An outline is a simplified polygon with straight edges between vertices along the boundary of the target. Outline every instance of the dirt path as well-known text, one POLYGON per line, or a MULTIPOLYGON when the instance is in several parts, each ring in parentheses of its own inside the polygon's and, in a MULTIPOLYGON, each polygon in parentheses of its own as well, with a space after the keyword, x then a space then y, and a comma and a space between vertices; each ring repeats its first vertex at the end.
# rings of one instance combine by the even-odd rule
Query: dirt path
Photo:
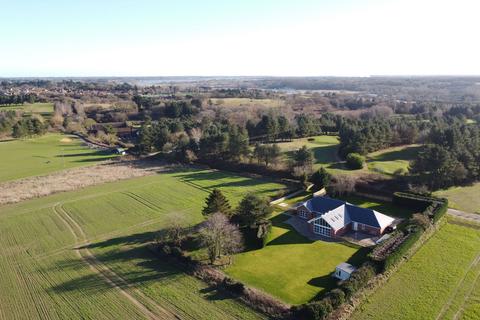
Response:
POLYGON ((476 223, 480 223, 480 215, 466 212, 454 209, 449 208, 447 212, 449 215, 462 219, 468 220, 476 223))
POLYGON ((133 288, 125 279, 118 275, 97 259, 88 248, 89 242, 86 235, 81 227, 62 207, 60 203, 54 207, 54 211, 75 238, 76 244, 75 250, 78 256, 89 265, 90 269, 101 277, 113 288, 117 290, 126 298, 131 302, 149 319, 155 320, 172 319, 180 319, 182 318, 165 309, 137 289, 133 288), (128 288, 127 292, 124 288, 128 288), (129 292, 130 290, 135 296, 129 292))

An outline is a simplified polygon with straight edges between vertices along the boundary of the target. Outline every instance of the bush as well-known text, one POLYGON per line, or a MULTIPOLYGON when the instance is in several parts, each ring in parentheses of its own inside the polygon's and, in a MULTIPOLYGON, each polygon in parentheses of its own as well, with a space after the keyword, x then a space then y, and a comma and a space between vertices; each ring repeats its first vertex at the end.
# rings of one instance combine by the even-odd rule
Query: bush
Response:
POLYGON ((371 278, 372 279, 376 274, 375 266, 369 263, 365 263, 364 265, 351 274, 350 278, 342 283, 340 287, 344 292, 347 298, 349 298, 357 291, 365 286, 371 278))
POLYGON ((334 308, 336 308, 341 305, 346 301, 345 293, 340 289, 336 288, 338 289, 334 289, 327 294, 328 299, 330 300, 331 304, 334 308))
POLYGON ((351 169, 362 169, 364 165, 365 161, 365 158, 359 154, 355 153, 349 153, 346 158, 346 162, 347 166, 351 169))
POLYGON ((411 219, 411 222, 419 226, 425 230, 431 225, 430 219, 429 219, 427 215, 421 213, 417 213, 413 215, 411 219))
POLYGON ((298 306, 292 307, 293 318, 300 320, 319 320, 324 319, 333 311, 333 307, 329 299, 325 298, 324 299, 306 304, 298 306))
POLYGON ((227 277, 223 279, 222 285, 226 290, 234 294, 239 295, 243 294, 245 289, 245 288, 244 284, 233 279, 228 277, 227 277))

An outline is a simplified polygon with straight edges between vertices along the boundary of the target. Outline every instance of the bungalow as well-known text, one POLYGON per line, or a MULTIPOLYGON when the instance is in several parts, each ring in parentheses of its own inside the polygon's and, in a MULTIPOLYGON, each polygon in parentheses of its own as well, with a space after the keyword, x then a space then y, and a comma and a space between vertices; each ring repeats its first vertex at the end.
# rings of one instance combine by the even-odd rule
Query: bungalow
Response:
POLYGON ((371 209, 358 207, 347 202, 326 197, 315 197, 297 206, 296 211, 297 215, 307 221, 312 232, 327 237, 336 237, 344 235, 347 231, 356 231, 369 234, 376 236, 382 235, 387 227, 391 226, 395 219, 371 209))

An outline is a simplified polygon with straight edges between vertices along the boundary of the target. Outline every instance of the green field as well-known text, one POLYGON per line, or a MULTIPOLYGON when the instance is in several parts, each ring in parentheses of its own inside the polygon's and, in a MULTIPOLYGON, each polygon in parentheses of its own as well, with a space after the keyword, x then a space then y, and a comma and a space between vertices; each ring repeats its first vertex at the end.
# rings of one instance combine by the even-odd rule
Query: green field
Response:
POLYGON ((12 106, 0 106, 0 111, 13 110, 18 110, 23 111, 25 116, 30 116, 34 114, 38 114, 48 118, 52 115, 54 110, 53 105, 52 103, 35 103, 33 104, 14 105, 12 106))
POLYGON ((441 190, 434 193, 435 196, 448 198, 450 207, 460 210, 472 213, 480 213, 480 183, 477 183, 470 186, 460 187, 453 187, 446 190, 441 190))
POLYGON ((88 148, 80 139, 75 136, 49 133, 43 136, 29 139, 0 141, 0 153, 3 157, 0 161, 0 182, 33 176, 45 174, 64 169, 74 167, 81 166, 112 158, 114 155, 110 152, 95 150, 88 148))
POLYGON ((480 296, 480 229, 448 222, 407 262, 393 275, 386 284, 380 287, 354 315, 351 319, 420 319, 477 319, 480 314, 480 309, 478 303, 480 296))
POLYGON ((406 146, 401 146, 387 149, 371 153, 367 157, 367 165, 369 170, 374 172, 386 174, 390 175, 394 174, 397 170, 401 170, 406 173, 409 167, 410 161, 414 160, 416 156, 422 147, 418 145, 410 145, 406 146))
MULTIPOLYGON (((291 304, 300 304, 310 300, 323 291, 332 289, 337 282, 330 275, 338 264, 346 261, 358 266, 365 260, 366 250, 342 243, 319 241, 311 241, 299 234, 289 225, 283 222, 289 217, 283 215, 277 215, 272 218, 273 226, 269 242, 265 248, 241 253, 235 257, 235 263, 226 270, 228 274, 252 286, 263 290, 291 304)), ((397 217, 405 218, 413 214, 410 210, 394 206, 389 203, 378 202, 358 197, 350 196, 341 199, 359 206, 374 209, 380 212, 397 217)), ((305 200, 309 197, 303 194, 286 201, 291 204, 305 200)))
POLYGON ((139 319, 148 317, 147 312, 153 312, 162 318, 171 319, 173 313, 183 319, 257 319, 261 316, 221 293, 209 289, 207 285, 152 256, 145 246, 146 241, 151 240, 159 229, 175 220, 188 225, 202 221, 201 209, 209 190, 219 187, 235 205, 248 190, 265 195, 272 195, 284 186, 272 182, 231 175, 226 173, 195 169, 186 169, 141 178, 120 181, 0 207, 0 319, 139 319), (114 289, 105 279, 105 274, 119 287, 114 289), (88 254, 94 254, 96 258, 92 259, 88 254), (134 303, 132 299, 138 302, 142 307, 134 303))

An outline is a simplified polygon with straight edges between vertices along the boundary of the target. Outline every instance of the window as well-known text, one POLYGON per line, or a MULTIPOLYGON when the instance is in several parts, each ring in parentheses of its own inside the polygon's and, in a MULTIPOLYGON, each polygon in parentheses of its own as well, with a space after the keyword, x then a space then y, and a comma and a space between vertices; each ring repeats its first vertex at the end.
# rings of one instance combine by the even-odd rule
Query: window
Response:
POLYGON ((323 236, 330 237, 331 235, 331 229, 330 225, 323 219, 321 218, 315 221, 314 220, 313 232, 317 234, 319 234, 323 236))
POLYGON ((307 219, 308 217, 308 211, 304 209, 300 209, 299 212, 300 217, 307 219))

